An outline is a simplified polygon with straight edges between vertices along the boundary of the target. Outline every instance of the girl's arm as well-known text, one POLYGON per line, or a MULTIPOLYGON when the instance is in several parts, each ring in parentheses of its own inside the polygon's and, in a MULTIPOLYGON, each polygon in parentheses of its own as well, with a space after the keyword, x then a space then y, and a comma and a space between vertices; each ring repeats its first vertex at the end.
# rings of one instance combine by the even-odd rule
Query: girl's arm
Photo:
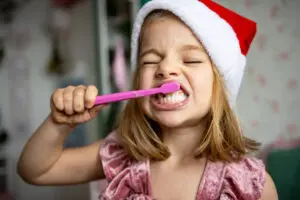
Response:
POLYGON ((101 107, 93 107, 94 100, 97 94, 97 90, 93 87, 86 88, 82 86, 77 87, 69 87, 65 89, 60 89, 56 91, 52 97, 51 109, 51 113, 33 134, 26 144, 20 157, 17 169, 20 176, 27 182, 31 184, 42 185, 57 185, 76 184, 83 183, 97 179, 104 178, 104 175, 99 156, 99 151, 102 141, 100 140, 87 146, 78 148, 63 149, 63 145, 66 138, 72 131, 76 124, 82 123, 90 120, 96 116, 101 107))
POLYGON ((260 200, 278 200, 278 196, 276 188, 274 183, 270 175, 266 172, 267 173, 266 176, 266 180, 262 196, 260 200))

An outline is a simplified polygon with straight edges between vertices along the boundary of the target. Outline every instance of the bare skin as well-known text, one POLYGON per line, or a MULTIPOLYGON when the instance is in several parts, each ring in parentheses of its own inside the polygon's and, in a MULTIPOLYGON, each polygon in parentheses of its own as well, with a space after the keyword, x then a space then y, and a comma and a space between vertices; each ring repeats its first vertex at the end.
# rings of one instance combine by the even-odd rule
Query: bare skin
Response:
POLYGON ((26 144, 20 157, 18 164, 18 173, 27 183, 38 185, 63 185, 84 183, 101 178, 105 178, 98 154, 100 146, 102 142, 101 140, 87 146, 78 148, 72 148, 63 150, 63 145, 66 138, 72 131, 74 127, 78 124, 87 122, 94 118, 103 106, 94 107, 94 101, 98 93, 96 86, 80 86, 76 87, 70 86, 66 88, 56 90, 51 97, 51 113, 33 134, 26 144))

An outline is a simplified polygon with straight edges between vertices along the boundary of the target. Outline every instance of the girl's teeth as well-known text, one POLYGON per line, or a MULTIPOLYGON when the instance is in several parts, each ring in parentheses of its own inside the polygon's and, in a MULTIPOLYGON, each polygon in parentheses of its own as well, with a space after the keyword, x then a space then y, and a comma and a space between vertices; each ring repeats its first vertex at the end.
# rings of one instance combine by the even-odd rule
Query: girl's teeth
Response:
POLYGON ((182 91, 179 91, 171 94, 165 95, 167 96, 162 95, 158 95, 158 103, 161 104, 171 104, 178 103, 183 101, 187 98, 187 94, 186 96, 182 91))

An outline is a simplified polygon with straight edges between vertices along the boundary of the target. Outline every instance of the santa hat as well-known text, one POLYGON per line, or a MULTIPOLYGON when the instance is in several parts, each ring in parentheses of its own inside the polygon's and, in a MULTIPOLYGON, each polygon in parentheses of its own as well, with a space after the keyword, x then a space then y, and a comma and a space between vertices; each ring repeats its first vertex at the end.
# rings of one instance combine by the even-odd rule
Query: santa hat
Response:
POLYGON ((192 30, 204 47, 221 74, 224 78, 230 105, 234 106, 242 80, 246 63, 246 56, 256 33, 256 23, 210 0, 152 0, 145 4, 139 11, 134 24, 131 42, 131 63, 134 70, 136 67, 139 37, 144 20, 147 15, 153 11, 158 9, 167 10, 171 12, 182 20, 192 30))

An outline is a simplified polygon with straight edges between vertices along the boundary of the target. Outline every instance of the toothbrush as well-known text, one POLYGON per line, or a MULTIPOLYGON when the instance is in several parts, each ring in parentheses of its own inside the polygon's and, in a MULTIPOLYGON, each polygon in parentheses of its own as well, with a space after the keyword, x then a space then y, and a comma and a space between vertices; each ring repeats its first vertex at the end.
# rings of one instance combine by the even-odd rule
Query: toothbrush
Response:
POLYGON ((180 84, 176 82, 169 82, 167 83, 166 83, 157 88, 153 88, 144 90, 137 90, 125 92, 123 92, 111 94, 99 96, 97 96, 94 105, 96 105, 105 104, 119 101, 148 96, 161 93, 164 94, 175 92, 179 90, 180 88, 180 84))

